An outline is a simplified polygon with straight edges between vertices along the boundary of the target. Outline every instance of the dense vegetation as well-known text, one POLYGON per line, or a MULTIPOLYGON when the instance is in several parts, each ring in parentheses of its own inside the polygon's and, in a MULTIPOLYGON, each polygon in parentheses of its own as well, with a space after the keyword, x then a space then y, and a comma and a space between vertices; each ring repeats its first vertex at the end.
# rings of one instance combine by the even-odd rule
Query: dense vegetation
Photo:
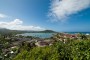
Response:
POLYGON ((18 31, 3 29, 5 30, 0 30, 1 31, 0 38, 0 60, 90 60, 90 35, 78 34, 78 38, 72 38, 74 39, 66 37, 65 36, 66 42, 64 43, 63 39, 59 40, 61 39, 59 38, 64 38, 65 34, 64 37, 62 33, 59 33, 54 36, 50 38, 49 39, 49 40, 53 40, 54 41, 53 45, 43 47, 39 47, 38 45, 38 48, 35 44, 35 41, 31 43, 26 41, 20 42, 19 44, 15 45, 17 47, 13 48, 11 47, 14 47, 13 43, 15 43, 16 41, 16 43, 20 41, 16 39, 18 38, 22 38, 24 39, 28 38, 33 40, 34 39, 38 39, 30 36, 25 37, 23 36, 13 36, 18 33, 22 33, 25 31, 18 31), (14 53, 11 53, 12 50, 14 53), (5 32, 6 30, 6 34, 5 32))
POLYGON ((25 48, 29 48, 29 47, 25 45, 24 49, 23 47, 22 50, 13 60, 90 60, 90 40, 74 40, 67 43, 59 42, 53 43, 55 44, 51 46, 41 47, 35 47, 28 50, 29 49, 25 49, 25 48))

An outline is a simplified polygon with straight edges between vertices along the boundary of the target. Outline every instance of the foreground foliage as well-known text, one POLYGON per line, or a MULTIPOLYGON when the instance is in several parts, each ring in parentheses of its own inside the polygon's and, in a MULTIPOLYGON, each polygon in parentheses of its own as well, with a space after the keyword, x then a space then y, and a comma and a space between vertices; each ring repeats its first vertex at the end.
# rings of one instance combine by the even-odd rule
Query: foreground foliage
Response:
POLYGON ((60 42, 56 42, 55 44, 51 46, 41 47, 35 47, 28 50, 26 49, 25 48, 30 48, 27 46, 26 45, 24 49, 22 47, 22 51, 12 60, 90 60, 90 40, 73 40, 67 43, 60 42))

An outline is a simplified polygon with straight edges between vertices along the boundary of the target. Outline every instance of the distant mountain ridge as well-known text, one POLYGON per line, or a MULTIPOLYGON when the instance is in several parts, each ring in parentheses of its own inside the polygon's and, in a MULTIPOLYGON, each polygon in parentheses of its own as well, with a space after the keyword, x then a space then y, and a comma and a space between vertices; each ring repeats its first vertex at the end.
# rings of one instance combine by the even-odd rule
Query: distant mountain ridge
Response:
POLYGON ((48 33, 46 32, 50 33, 54 33, 56 31, 50 30, 45 30, 40 32, 43 32, 48 33))
POLYGON ((51 30, 38 31, 26 31, 16 30, 12 30, 4 28, 0 28, 0 34, 14 34, 27 33, 55 33, 55 31, 51 30))
POLYGON ((29 33, 54 33, 56 31, 50 30, 45 30, 41 31, 26 31, 29 33))
POLYGON ((0 34, 4 35, 7 34, 13 34, 24 33, 25 31, 13 30, 8 29, 4 28, 0 28, 0 34))

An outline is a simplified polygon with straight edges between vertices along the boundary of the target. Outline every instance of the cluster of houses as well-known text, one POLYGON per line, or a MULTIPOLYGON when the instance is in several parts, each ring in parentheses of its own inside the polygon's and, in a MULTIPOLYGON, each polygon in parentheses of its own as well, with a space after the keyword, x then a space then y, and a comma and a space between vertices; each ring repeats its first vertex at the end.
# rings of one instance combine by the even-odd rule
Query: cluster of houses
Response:
POLYGON ((49 46, 53 44, 53 41, 51 40, 37 39, 26 38, 22 38, 18 37, 19 38, 13 37, 9 38, 11 37, 6 37, 5 40, 10 40, 10 42, 5 42, 8 43, 9 43, 9 47, 5 48, 5 46, 3 49, 3 44, 0 44, 0 49, 2 49, 2 55, 5 57, 3 58, 7 57, 5 58, 10 57, 11 57, 15 56, 18 52, 18 48, 19 49, 21 45, 23 46, 24 41, 26 45, 28 42, 29 46, 29 47, 38 46, 38 47, 42 47, 49 46), (33 45, 33 43, 34 43, 34 44, 33 45))
POLYGON ((8 48, 4 48, 0 49, 2 50, 1 56, 1 60, 3 59, 4 60, 6 58, 13 58, 18 52, 18 46, 13 46, 8 48))
MULTIPOLYGON (((79 34, 73 34, 63 33, 60 33, 56 34, 52 37, 54 38, 46 39, 42 39, 34 38, 36 39, 28 38, 23 37, 25 38, 17 37, 7 37, 4 39, 9 40, 13 41, 10 43, 10 47, 6 49, 2 49, 4 56, 8 56, 8 54, 12 55, 12 56, 16 54, 17 52, 18 54, 18 50, 19 46, 20 45, 24 42, 30 43, 28 44, 31 46, 33 46, 34 45, 40 47, 50 46, 54 44, 55 42, 55 40, 64 42, 65 43, 70 39, 75 39, 73 40, 77 39, 81 39, 82 38, 83 39, 87 37, 86 36, 89 36, 90 36, 89 34, 85 34, 87 35, 85 36, 84 35, 80 36, 79 34), (34 43, 35 44, 33 44, 33 43, 34 43), (16 49, 16 50, 15 51, 15 49, 16 49)), ((0 48, 4 47, 2 46, 4 45, 0 44, 0 48)))
POLYGON ((86 34, 78 34, 80 33, 75 34, 63 33, 59 33, 55 35, 54 34, 53 39, 54 39, 58 41, 61 41, 65 43, 69 41, 70 40, 79 40, 83 39, 81 40, 86 39, 90 39, 86 37, 90 35, 88 34, 84 35, 86 34))

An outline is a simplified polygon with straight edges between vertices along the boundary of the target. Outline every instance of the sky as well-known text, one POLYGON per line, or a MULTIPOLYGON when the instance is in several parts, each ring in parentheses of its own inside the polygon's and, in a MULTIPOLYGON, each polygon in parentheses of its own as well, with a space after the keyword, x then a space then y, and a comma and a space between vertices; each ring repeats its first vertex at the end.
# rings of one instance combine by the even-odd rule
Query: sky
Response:
POLYGON ((13 30, 32 30, 39 31, 48 29, 51 30, 62 32, 90 32, 90 0, 0 0, 0 28, 5 28, 13 30))

